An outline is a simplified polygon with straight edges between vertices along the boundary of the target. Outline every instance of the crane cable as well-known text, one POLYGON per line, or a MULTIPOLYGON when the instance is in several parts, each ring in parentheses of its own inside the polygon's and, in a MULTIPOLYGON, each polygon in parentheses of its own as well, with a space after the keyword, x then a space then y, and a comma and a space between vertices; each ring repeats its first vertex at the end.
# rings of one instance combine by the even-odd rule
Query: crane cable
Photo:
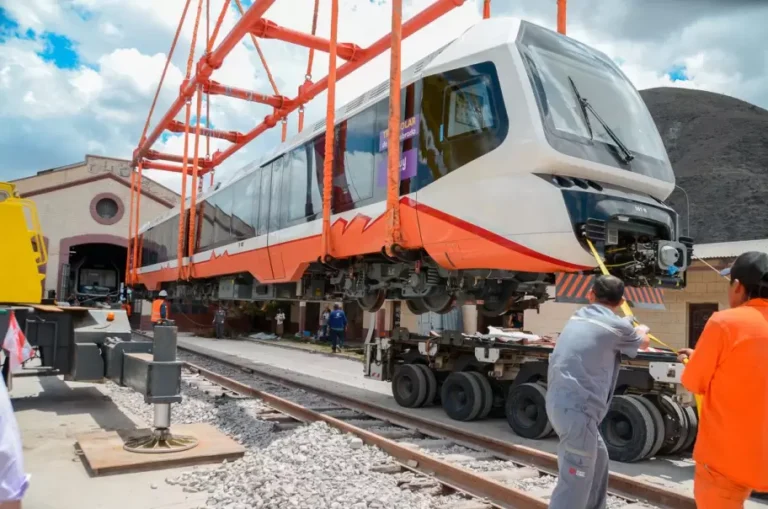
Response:
MULTIPOLYGON (((314 47, 309 49, 307 68, 305 74, 305 84, 311 83, 312 77, 312 71, 314 56, 314 47)), ((311 32, 312 36, 316 36, 319 6, 319 0, 315 0, 311 32)), ((299 108, 298 119, 298 132, 303 131, 304 121, 304 107, 303 105, 299 108)))
MULTIPOLYGON (((603 275, 610 275, 600 255, 589 238, 585 237, 586 242, 603 275)), ((627 302, 623 300, 621 308, 625 316, 631 318, 634 325, 639 325, 627 302)), ((653 341, 674 353, 677 351, 650 333, 646 335, 653 341)), ((698 413, 700 414, 702 409, 702 395, 694 394, 696 400, 698 413)), ((687 357, 683 362, 685 366, 688 362, 687 357)))
MULTIPOLYGON (((254 34, 250 32, 251 40, 255 47, 273 90, 273 91, 276 96, 280 96, 278 88, 267 63, 258 41, 254 34)), ((282 124, 282 137, 281 141, 285 142, 287 135, 287 119, 283 116, 281 120, 282 124)), ((244 11, 240 0, 234 0, 242 17, 244 11)))

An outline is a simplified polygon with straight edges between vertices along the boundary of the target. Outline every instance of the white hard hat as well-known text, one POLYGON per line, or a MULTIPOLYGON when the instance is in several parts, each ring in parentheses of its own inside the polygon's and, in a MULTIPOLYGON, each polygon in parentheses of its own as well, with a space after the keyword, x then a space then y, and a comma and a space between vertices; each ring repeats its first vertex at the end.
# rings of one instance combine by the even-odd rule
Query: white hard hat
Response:
POLYGON ((162 297, 167 297, 168 294, 167 293, 165 290, 161 290, 159 293, 159 296, 162 297))

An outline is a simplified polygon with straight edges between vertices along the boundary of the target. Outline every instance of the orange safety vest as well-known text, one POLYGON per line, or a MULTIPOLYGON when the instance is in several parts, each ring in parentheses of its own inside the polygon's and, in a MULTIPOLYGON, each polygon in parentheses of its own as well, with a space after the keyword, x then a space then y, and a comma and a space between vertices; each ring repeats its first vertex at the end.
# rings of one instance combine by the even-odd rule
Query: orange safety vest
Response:
POLYGON ((170 308, 164 299, 157 299, 153 301, 152 305, 151 322, 156 323, 160 322, 161 318, 161 307, 163 303, 166 303, 166 319, 170 319, 170 308))

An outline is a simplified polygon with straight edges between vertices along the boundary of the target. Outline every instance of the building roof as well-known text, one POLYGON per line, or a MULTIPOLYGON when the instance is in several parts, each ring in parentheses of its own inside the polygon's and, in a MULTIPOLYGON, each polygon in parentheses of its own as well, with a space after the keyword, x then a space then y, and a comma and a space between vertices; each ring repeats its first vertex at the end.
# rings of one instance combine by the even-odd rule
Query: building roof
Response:
POLYGON ((694 244, 694 257, 700 259, 726 258, 735 257, 745 252, 752 251, 759 251, 768 253, 768 238, 752 240, 728 242, 698 244, 694 244))

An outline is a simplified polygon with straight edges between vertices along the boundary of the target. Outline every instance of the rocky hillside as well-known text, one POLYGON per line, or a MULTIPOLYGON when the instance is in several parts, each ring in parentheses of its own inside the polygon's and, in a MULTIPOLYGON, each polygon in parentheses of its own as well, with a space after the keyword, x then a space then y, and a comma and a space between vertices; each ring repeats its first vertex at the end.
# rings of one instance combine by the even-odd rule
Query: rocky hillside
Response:
MULTIPOLYGON (((662 136, 677 178, 677 184, 687 192, 690 203, 690 234, 697 243, 705 243, 768 238, 768 111, 732 97, 703 91, 666 87, 640 91, 662 136)), ((685 230, 687 212, 686 199, 681 191, 676 190, 668 201, 681 215, 681 224, 685 230)))

